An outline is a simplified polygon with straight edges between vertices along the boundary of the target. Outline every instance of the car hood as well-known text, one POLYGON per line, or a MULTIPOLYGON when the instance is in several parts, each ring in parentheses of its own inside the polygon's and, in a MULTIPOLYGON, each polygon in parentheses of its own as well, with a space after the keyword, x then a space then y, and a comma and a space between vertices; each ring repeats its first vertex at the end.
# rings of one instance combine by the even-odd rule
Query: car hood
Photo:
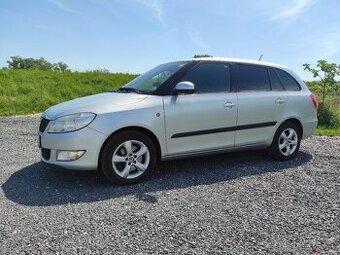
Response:
POLYGON ((49 108, 43 113, 43 117, 52 120, 54 120, 59 117, 71 114, 83 112, 91 112, 97 114, 103 113, 124 110, 125 106, 137 103, 145 99, 147 95, 138 94, 130 93, 121 93, 107 92, 80 98, 64 102, 56 105, 49 108))

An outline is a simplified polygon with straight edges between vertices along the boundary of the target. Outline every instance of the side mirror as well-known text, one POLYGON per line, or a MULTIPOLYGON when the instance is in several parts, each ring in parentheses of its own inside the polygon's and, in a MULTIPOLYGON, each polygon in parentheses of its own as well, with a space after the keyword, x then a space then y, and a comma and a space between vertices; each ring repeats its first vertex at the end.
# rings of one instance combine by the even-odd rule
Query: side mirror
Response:
POLYGON ((178 94, 190 94, 194 93, 195 87, 193 83, 192 82, 184 81, 182 82, 180 82, 176 84, 175 88, 175 92, 178 94))

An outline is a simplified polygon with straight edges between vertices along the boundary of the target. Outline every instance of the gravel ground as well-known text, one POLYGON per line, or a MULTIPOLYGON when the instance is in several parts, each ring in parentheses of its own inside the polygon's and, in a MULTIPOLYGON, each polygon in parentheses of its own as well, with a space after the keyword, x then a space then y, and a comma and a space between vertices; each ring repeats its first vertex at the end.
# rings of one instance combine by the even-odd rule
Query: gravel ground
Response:
POLYGON ((267 157, 263 151, 236 153, 162 163, 151 177, 143 183, 132 186, 113 186, 95 172, 77 172, 47 169, 40 163, 36 137, 39 118, 31 117, 0 118, 0 254, 170 254, 314 254, 340 254, 340 138, 314 137, 303 141, 301 151, 295 160, 288 162, 276 162, 267 157))

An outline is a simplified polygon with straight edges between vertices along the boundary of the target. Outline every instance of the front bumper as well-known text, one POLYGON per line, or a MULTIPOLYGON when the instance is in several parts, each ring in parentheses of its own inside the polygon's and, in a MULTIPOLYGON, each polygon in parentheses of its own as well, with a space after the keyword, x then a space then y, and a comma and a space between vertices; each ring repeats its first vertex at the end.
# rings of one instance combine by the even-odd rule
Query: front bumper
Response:
POLYGON ((100 132, 89 127, 86 127, 82 129, 77 131, 66 133, 49 133, 45 130, 44 132, 39 132, 39 137, 41 149, 41 160, 45 163, 51 165, 62 167, 67 169, 78 170, 94 170, 98 168, 98 161, 101 147, 104 142, 106 138, 106 135, 100 132), (79 150, 83 150, 86 152, 80 158, 72 161, 57 161, 56 156, 58 150, 68 151, 79 150))

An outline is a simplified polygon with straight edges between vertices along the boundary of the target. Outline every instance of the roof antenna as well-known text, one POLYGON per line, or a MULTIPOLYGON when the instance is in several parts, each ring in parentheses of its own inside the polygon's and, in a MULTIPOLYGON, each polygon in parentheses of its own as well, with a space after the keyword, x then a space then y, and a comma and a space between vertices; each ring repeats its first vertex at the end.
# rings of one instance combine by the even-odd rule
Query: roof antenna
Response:
POLYGON ((262 61, 261 60, 263 56, 263 55, 262 53, 258 60, 258 61, 262 61))

